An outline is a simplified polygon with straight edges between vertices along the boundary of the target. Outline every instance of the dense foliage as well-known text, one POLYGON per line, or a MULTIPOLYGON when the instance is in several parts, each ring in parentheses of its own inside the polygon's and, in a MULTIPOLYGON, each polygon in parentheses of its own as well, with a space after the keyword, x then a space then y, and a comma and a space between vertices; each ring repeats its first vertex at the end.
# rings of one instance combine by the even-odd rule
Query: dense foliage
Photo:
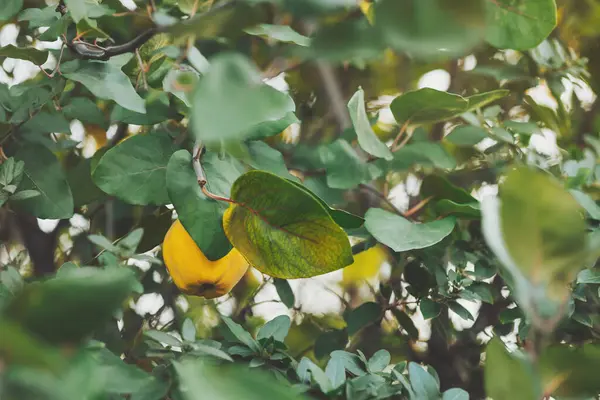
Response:
POLYGON ((332 398, 337 399, 589 399, 599 395, 600 270, 596 269, 600 246, 600 166, 600 107, 595 95, 600 89, 600 5, 594 0, 128 0, 2 0, 0 8, 0 241, 0 398, 5 399, 116 399, 151 400, 332 398), (177 218, 207 259, 216 263, 235 248, 252 267, 230 293, 213 301, 193 295, 195 287, 175 286, 162 260, 162 241, 177 218))

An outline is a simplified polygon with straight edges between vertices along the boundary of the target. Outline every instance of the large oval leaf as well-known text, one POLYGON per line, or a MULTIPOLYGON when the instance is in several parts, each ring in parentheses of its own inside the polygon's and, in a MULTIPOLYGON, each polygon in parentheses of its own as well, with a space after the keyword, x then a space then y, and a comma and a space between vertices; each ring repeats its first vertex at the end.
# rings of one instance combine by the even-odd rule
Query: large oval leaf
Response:
POLYGON ((408 122, 415 124, 433 123, 453 118, 465 112, 468 108, 469 104, 468 100, 458 95, 427 88, 408 92, 394 99, 390 106, 393 114, 398 123, 402 124, 408 122))
POLYGON ((191 126, 197 138, 205 142, 218 142, 225 140, 243 139, 255 134, 254 128, 258 128, 262 123, 279 121, 295 110, 295 105, 290 96, 262 83, 260 73, 248 59, 238 54, 226 54, 215 57, 212 61, 210 70, 199 82, 194 92, 192 103, 191 126))
POLYGON ((263 171, 250 171, 239 178, 234 184, 231 190, 231 197, 234 202, 226 212, 223 218, 225 233, 233 245, 244 255, 251 265, 267 275, 287 279, 310 277, 333 271, 345 267, 353 262, 350 244, 348 238, 342 229, 334 222, 329 213, 318 200, 289 181, 263 171))
POLYGON ((169 204, 169 199, 166 187, 166 174, 167 164, 176 147, 169 135, 162 133, 153 133, 146 135, 136 135, 107 151, 102 157, 92 172, 94 183, 106 193, 116 196, 131 204, 142 205, 153 204, 158 205, 169 204))
POLYGON ((377 27, 381 32, 387 43, 394 48, 405 51, 416 57, 433 57, 462 55, 483 40, 485 17, 483 5, 481 0, 384 0, 375 3, 375 22, 377 27))
POLYGON ((146 111, 144 100, 138 95, 127 75, 121 71, 120 67, 111 62, 85 61, 74 60, 60 66, 65 77, 82 84, 98 98, 112 100, 124 108, 140 113, 145 113, 146 111))
POLYGON ((58 219, 70 218, 74 212, 73 196, 65 175, 57 159, 52 152, 42 145, 27 145, 19 150, 14 158, 25 163, 23 179, 19 187, 20 190, 37 190, 41 195, 14 202, 15 207, 39 218, 58 219))
POLYGON ((382 209, 373 208, 368 210, 365 217, 365 227, 378 241, 394 250, 394 251, 399 252, 429 247, 439 242, 451 233, 455 225, 455 217, 449 217, 441 220, 420 224, 414 223, 403 217, 393 214, 382 209))
MULTIPOLYGON (((173 154, 168 164, 167 171, 167 187, 171 201, 177 211, 179 220, 201 250, 209 260, 217 260, 223 257, 230 251, 232 247, 223 230, 222 223, 223 214, 227 207, 227 203, 217 201, 207 198, 202 192, 192 166, 192 156, 187 150, 180 150, 173 154)), ((207 189, 213 193, 225 197, 229 197, 229 190, 234 181, 244 172, 243 166, 233 158, 228 157, 221 159, 214 153, 209 152, 203 156, 202 165, 208 181, 207 189)))
POLYGON ((582 209, 572 195, 556 180, 547 174, 523 167, 515 169, 509 173, 499 188, 500 200, 500 227, 507 252, 523 273, 533 282, 554 282, 565 288, 579 270, 583 268, 586 251, 586 230, 582 209))
POLYGON ((51 342, 60 343, 70 342, 79 340, 104 324, 130 293, 136 281, 134 275, 131 270, 124 268, 113 268, 105 270, 97 268, 87 267, 75 269, 60 277, 56 277, 44 282, 30 284, 12 300, 6 311, 7 316, 20 323, 32 333, 51 342))
POLYGON ((552 32, 557 22, 557 12, 555 0, 488 0, 486 4, 486 14, 487 18, 486 37, 487 42, 497 48, 505 49, 526 50, 537 46, 552 32))

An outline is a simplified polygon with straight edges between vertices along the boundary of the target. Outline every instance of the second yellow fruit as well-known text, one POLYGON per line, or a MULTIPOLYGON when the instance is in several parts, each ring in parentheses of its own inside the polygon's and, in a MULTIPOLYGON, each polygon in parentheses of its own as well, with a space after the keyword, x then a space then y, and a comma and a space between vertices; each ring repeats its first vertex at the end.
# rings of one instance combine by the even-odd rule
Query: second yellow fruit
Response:
POLYGON ((167 268, 174 282, 182 292, 192 295, 201 296, 209 299, 219 297, 229 292, 243 277, 249 266, 245 258, 234 248, 224 257, 215 261, 211 261, 205 256, 185 229, 179 220, 176 220, 166 234, 163 244, 163 257, 167 268))

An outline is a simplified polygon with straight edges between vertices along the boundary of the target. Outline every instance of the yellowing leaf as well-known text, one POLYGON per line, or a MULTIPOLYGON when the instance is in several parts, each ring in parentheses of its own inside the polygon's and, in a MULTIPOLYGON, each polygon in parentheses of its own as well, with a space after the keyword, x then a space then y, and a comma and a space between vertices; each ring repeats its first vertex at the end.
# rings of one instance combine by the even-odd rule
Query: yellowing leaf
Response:
POLYGON ((335 223, 329 213, 317 199, 287 180, 263 171, 251 171, 238 178, 231 189, 231 198, 233 202, 223 216, 223 225, 226 235, 236 249, 240 251, 253 267, 270 276, 287 279, 302 278, 319 275, 345 267, 353 262, 349 240, 342 228, 335 223))
POLYGON ((343 284, 346 285, 360 284, 362 281, 370 279, 377 275, 383 263, 387 260, 388 256, 387 252, 383 247, 378 245, 373 247, 354 256, 354 263, 343 269, 343 284))

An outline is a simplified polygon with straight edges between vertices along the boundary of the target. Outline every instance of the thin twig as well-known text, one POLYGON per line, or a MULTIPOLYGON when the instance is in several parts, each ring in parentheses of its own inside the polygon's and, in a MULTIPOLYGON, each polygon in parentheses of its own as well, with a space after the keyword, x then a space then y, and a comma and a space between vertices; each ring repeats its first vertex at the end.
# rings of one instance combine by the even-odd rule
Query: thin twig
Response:
POLYGON ((139 48, 136 48, 135 51, 136 56, 140 69, 140 73, 144 87, 144 89, 148 92, 149 88, 147 80, 146 75, 145 65, 141 57, 139 50, 139 48))
POLYGON ((433 195, 429 197, 422 200, 410 209, 405 212, 404 215, 405 217, 409 217, 413 215, 421 209, 430 202, 433 198, 433 195))
POLYGON ((399 209, 382 193, 375 188, 369 185, 365 184, 359 184, 359 188, 370 192, 380 199, 380 200, 386 204, 397 214, 401 216, 405 216, 405 213, 404 213, 399 209))
POLYGON ((400 139, 404 134, 406 131, 408 127, 409 121, 406 121, 402 126, 399 132, 395 138, 391 146, 391 151, 394 152, 398 150, 403 147, 410 138, 410 135, 406 135, 406 136, 403 141, 399 144, 400 139))

